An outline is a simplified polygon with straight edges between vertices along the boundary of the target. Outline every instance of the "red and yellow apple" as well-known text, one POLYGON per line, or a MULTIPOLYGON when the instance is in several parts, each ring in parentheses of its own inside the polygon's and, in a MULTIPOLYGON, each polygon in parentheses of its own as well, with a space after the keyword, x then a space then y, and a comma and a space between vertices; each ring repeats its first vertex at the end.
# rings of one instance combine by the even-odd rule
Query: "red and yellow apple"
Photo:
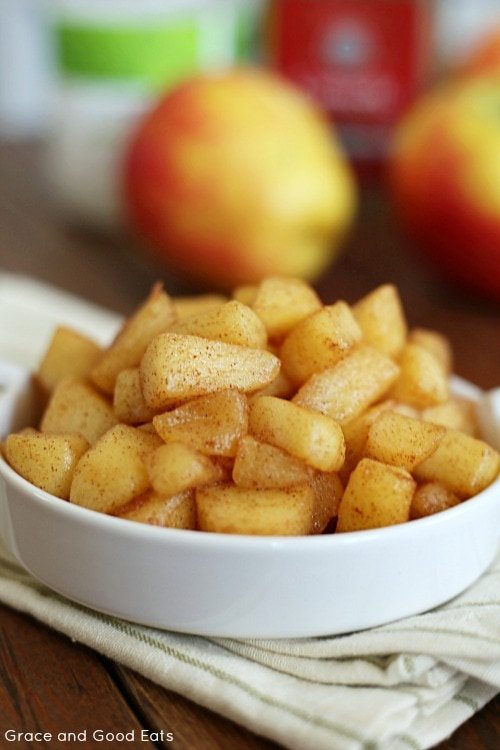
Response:
POLYGON ((125 187, 127 211, 132 224, 166 262, 193 277, 222 286, 253 282, 272 274, 295 275, 313 281, 337 254, 340 242, 353 217, 357 193, 352 175, 330 127, 312 103, 290 85, 272 74, 256 69, 242 69, 192 78, 164 97, 142 122, 131 143, 126 161, 125 187))
POLYGON ((495 72, 500 73, 500 27, 494 29, 484 36, 472 50, 458 70, 459 74, 465 76, 482 75, 480 74, 495 72))
POLYGON ((464 81, 450 83, 424 96, 406 116, 397 130, 389 167, 389 185, 400 217, 416 241, 419 248, 448 278, 500 300, 500 75, 475 77, 464 81))

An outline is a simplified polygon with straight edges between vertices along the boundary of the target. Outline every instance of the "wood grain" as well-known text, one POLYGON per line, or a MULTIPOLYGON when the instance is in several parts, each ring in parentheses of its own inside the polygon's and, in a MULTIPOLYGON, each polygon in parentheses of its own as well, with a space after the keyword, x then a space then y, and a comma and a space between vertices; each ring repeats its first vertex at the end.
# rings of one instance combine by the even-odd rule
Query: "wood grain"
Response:
POLYGON ((496 695, 498 696, 485 706, 483 710, 473 716, 469 721, 464 724, 447 740, 436 746, 436 750, 497 750, 500 746, 500 695, 496 695))
MULTIPOLYGON (((92 651, 41 625, 30 618, 0 606, 0 747, 14 747, 18 750, 31 747, 70 748, 94 747, 100 744, 91 740, 94 729, 109 732, 133 732, 139 737, 142 726, 108 672, 104 662, 92 651), (6 743, 5 732, 10 729, 19 732, 49 732, 54 736, 51 742, 33 744, 25 741, 6 743), (56 739, 60 732, 82 732, 86 730, 87 743, 56 739)), ((111 748, 123 748, 127 743, 113 741, 99 745, 111 748)), ((151 750, 155 745, 150 742, 141 742, 139 747, 151 750)), ((138 747, 140 743, 134 743, 130 747, 138 747)))

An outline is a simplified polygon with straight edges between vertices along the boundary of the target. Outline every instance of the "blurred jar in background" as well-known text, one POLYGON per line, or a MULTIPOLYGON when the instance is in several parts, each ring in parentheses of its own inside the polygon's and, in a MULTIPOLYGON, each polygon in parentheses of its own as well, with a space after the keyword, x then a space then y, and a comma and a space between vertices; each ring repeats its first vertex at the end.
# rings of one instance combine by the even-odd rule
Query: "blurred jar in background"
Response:
POLYGON ((46 166, 52 191, 68 219, 88 227, 113 228, 121 224, 121 159, 128 136, 138 119, 161 92, 197 71, 223 68, 248 58, 251 54, 259 3, 235 0, 50 0, 50 24, 54 41, 58 78, 55 112, 46 152, 46 166))
POLYGON ((362 173, 371 171, 381 164, 386 154, 393 127, 401 114, 414 99, 426 81, 432 58, 432 0, 291 0, 272 0, 268 14, 266 56, 270 64, 313 96, 334 122, 348 152, 362 173))
POLYGON ((53 72, 51 47, 44 19, 45 15, 42 0, 0 0, 0 138, 6 140, 35 137, 44 133, 49 123, 53 90, 53 72))

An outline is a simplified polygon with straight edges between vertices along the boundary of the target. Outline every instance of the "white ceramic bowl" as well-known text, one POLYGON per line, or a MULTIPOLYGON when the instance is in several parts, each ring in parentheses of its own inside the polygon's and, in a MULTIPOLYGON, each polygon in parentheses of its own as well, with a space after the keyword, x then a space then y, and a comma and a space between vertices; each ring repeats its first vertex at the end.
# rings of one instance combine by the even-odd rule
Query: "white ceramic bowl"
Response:
MULTIPOLYGON (((103 515, 57 499, 29 484, 0 459, 0 533, 7 550, 35 578, 66 597, 100 611, 151 626, 204 635, 239 637, 298 637, 342 633, 367 628, 427 610, 458 594, 479 577, 492 561, 498 548, 500 520, 500 484, 498 480, 480 495, 438 515, 388 528, 320 537, 244 537, 159 528, 103 515)), ((19 407, 24 421, 30 399, 27 373, 0 365, 0 381, 9 384, 0 398, 0 435, 19 427, 19 407)), ((470 385, 467 392, 477 394, 470 385)))

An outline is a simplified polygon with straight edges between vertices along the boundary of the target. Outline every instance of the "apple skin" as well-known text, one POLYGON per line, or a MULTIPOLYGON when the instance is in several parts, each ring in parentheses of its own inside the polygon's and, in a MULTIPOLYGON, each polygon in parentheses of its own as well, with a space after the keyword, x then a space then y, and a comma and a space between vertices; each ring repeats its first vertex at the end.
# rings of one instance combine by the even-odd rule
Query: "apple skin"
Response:
POLYGON ((388 170, 389 185, 397 212, 422 254, 430 260, 442 275, 484 295, 500 301, 500 75, 478 77, 447 84, 423 97, 405 117, 396 132, 388 170))
POLYGON ((201 281, 223 287, 255 282, 272 274, 295 275, 314 281, 339 252, 339 244, 355 213, 356 189, 352 173, 336 141, 332 129, 309 100, 289 84, 270 73, 254 69, 241 69, 189 79, 164 97, 145 118, 131 142, 125 165, 125 202, 130 223, 150 245, 153 252, 173 268, 201 281))
POLYGON ((500 29, 498 28, 484 36, 467 57, 463 64, 459 68, 458 74, 467 77, 489 73, 500 73, 500 29))

